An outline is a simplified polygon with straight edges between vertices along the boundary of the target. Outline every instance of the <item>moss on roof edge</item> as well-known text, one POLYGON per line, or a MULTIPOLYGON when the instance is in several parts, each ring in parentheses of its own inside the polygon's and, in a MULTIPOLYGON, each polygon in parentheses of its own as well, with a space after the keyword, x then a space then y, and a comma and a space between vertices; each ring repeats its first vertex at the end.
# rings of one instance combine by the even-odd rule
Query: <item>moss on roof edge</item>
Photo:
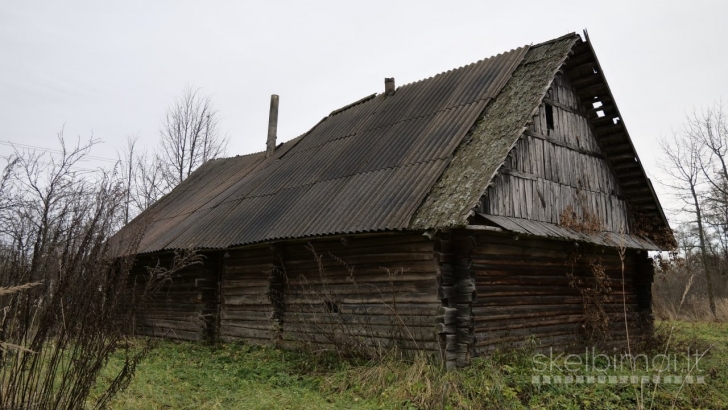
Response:
POLYGON ((450 163, 414 214, 409 225, 410 229, 438 229, 465 226, 470 212, 477 204, 498 169, 505 160, 508 153, 520 137, 553 80, 557 72, 568 56, 572 48, 581 38, 576 34, 571 34, 549 42, 531 47, 496 99, 486 106, 483 114, 457 148, 450 163))

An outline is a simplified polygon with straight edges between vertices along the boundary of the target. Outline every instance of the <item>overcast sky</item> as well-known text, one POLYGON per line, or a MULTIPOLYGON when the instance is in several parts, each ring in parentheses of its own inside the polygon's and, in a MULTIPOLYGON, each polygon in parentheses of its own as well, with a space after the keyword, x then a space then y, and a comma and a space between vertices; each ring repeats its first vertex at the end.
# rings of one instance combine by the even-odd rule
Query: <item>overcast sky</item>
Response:
MULTIPOLYGON (((538 43, 569 33, 587 29, 630 134, 648 173, 659 180, 657 139, 679 129, 687 113, 728 97, 728 1, 587 2, 532 1, 390 1, 242 2, 202 1, 45 2, 7 0, 0 3, 0 140, 57 149, 56 134, 63 127, 66 137, 95 137, 103 141, 92 154, 113 159, 128 135, 136 135, 151 149, 156 144, 164 111, 188 84, 210 94, 221 119, 220 126, 229 136, 229 156, 264 150, 270 93, 280 94, 279 143, 304 133, 333 110, 372 93, 384 91, 383 77, 394 77, 399 86, 527 44, 538 43)), ((13 148, 0 144, 0 155, 8 155, 13 148)))

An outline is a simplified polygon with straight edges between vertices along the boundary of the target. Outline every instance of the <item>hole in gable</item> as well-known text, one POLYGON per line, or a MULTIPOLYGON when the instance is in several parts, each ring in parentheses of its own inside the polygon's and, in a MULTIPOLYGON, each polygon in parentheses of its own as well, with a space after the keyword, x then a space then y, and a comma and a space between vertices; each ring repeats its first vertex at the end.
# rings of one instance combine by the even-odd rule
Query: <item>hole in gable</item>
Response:
POLYGON ((545 112, 547 127, 548 130, 554 130, 554 126, 553 107, 549 104, 545 104, 545 112))

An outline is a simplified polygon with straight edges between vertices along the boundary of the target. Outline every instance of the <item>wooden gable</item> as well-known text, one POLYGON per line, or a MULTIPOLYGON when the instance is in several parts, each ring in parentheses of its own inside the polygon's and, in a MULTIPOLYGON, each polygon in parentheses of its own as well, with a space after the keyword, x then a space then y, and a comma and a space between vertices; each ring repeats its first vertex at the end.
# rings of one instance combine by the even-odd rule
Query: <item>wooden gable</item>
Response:
POLYGON ((631 230, 626 200, 622 199, 618 181, 603 154, 590 126, 586 111, 568 77, 559 72, 540 105, 529 126, 509 154, 499 174, 493 181, 482 200, 482 212, 486 214, 519 218, 567 226, 579 221, 590 224, 589 230, 629 234, 631 230))

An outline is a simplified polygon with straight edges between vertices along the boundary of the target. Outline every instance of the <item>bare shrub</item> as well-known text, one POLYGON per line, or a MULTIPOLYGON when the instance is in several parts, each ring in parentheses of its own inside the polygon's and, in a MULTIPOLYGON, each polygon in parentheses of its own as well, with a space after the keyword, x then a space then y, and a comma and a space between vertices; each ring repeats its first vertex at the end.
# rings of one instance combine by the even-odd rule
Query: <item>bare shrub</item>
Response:
POLYGON ((582 334, 586 340, 593 341, 605 340, 609 330, 610 316, 604 306, 613 301, 610 279, 602 265, 601 260, 597 258, 587 258, 578 251, 572 251, 567 260, 570 270, 565 274, 569 280, 569 285, 577 290, 581 298, 584 311, 584 316, 581 326, 582 334), (575 267, 587 263, 589 276, 578 275, 575 271, 575 267))
MULTIPOLYGON (((139 362, 152 346, 151 342, 131 343, 134 313, 169 275, 189 262, 190 258, 181 258, 177 266, 148 275, 144 286, 133 292, 128 291, 129 271, 134 261, 132 256, 116 257, 110 253, 109 238, 124 217, 124 191, 113 172, 83 170, 78 167, 93 145, 94 140, 68 147, 60 133, 61 154, 57 157, 28 151, 18 152, 10 159, 0 182, 2 203, 0 207, 0 340, 4 347, 0 353, 0 408, 74 409, 88 406, 100 408, 129 383, 139 362), (124 358, 120 370, 104 381, 102 392, 89 404, 87 399, 110 355, 119 351, 124 358)), ((126 252, 137 248, 139 235, 128 235, 126 252)))
POLYGON ((713 314, 708 296, 707 278, 703 273, 703 262, 698 252, 688 250, 680 253, 674 253, 670 257, 658 259, 658 264, 652 288, 653 304, 653 312, 656 318, 665 320, 702 321, 728 321, 728 287, 722 275, 714 279, 714 297, 715 315, 713 314))
POLYGON ((578 190, 575 199, 576 206, 568 205, 563 209, 559 216, 559 223, 560 225, 582 233, 598 233, 604 230, 602 219, 592 211, 587 199, 586 192, 582 190, 578 190))

